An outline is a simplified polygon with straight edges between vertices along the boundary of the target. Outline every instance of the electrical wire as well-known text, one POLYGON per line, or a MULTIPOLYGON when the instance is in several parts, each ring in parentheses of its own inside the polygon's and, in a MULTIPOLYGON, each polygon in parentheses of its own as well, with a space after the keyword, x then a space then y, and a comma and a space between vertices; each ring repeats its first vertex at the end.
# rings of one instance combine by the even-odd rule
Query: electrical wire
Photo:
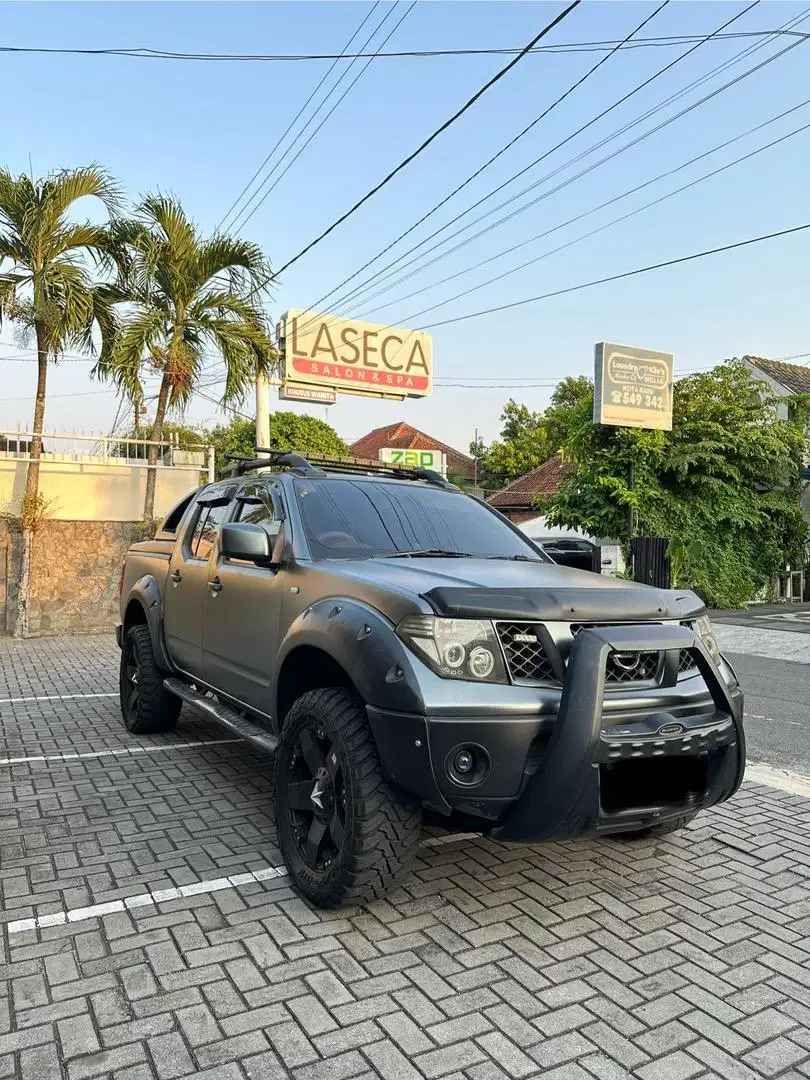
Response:
POLYGON ((490 79, 410 154, 405 158, 368 192, 321 233, 284 264, 278 271, 278 276, 295 263, 342 224, 404 169, 454 123, 472 107, 482 96, 509 73, 527 54, 534 45, 566 18, 579 4, 582 0, 573 0, 570 4, 544 27, 524 48, 520 53, 490 79))
MULTIPOLYGON (((738 56, 720 65, 712 71, 696 80, 683 89, 677 92, 632 121, 612 133, 553 170, 548 174, 496 206, 489 209, 448 236, 434 244, 424 252, 420 250, 467 215, 517 180, 521 176, 535 167, 571 140, 625 102, 673 67, 693 54, 700 45, 698 44, 689 49, 639 84, 588 121, 526 166, 517 171, 493 189, 485 194, 459 213, 453 218, 370 276, 364 281, 336 300, 332 301, 332 305, 362 302, 366 303, 382 294, 379 290, 370 296, 363 295, 370 289, 380 285, 391 278, 398 277, 398 281, 387 287, 392 288, 408 278, 399 277, 402 271, 418 262, 422 270, 433 263, 425 263, 424 259, 426 255, 452 241, 454 237, 459 235, 518 199, 530 191, 612 140, 616 138, 651 115, 665 107, 674 100, 688 92, 696 86, 717 74, 731 64, 736 63, 747 55, 744 49, 738 56), (415 256, 404 262, 408 256, 415 256)), ((570 178, 569 182, 573 182, 581 176, 594 169, 619 153, 623 152, 636 143, 631 142, 620 150, 596 163, 585 170, 576 177, 570 178)), ((718 32, 757 6, 759 0, 754 1, 731 19, 721 24, 714 33, 718 32)), ((375 256, 372 262, 379 258, 393 247, 399 240, 395 240, 375 256)), ((321 302, 337 290, 333 290, 309 307, 316 309, 321 302)), ((749 46, 748 51, 753 51, 768 42, 761 42, 754 46, 749 46)), ((681 114, 677 114, 661 125, 672 122, 681 114)), ((444 254, 449 254, 464 245, 459 245, 444 254)), ((645 137, 655 133, 655 129, 651 129, 645 137)), ((782 54, 778 53, 766 63, 782 54)), ((469 238, 465 243, 478 237, 469 238)), ((723 87, 715 93, 722 92, 723 87)), ((699 101, 694 107, 703 103, 699 101)), ((749 74, 753 72, 756 68, 751 70, 749 74)), ((727 87, 734 84, 729 83, 727 87)), ((710 40, 710 36, 705 39, 710 40)))
POLYGON ((807 223, 684 256, 652 264, 632 270, 582 283, 520 300, 427 324, 416 329, 424 330, 468 320, 579 291, 599 285, 629 278, 660 269, 693 261, 712 255, 738 249, 769 240, 801 232, 810 228, 810 223, 807 223))
POLYGON ((373 5, 347 42, 342 51, 335 59, 298 112, 239 194, 215 227, 215 231, 219 231, 234 209, 242 199, 276 152, 283 141, 302 115, 334 69, 341 58, 345 56, 348 49, 382 0, 375 0, 373 5))
MULTIPOLYGON (((392 51, 376 53, 359 52, 355 53, 279 54, 197 53, 139 47, 127 48, 87 48, 12 46, 0 46, 0 53, 23 54, 106 56, 151 60, 257 62, 293 62, 362 59, 370 56, 376 59, 399 58, 433 58, 502 55, 516 55, 522 51, 518 48, 466 48, 392 51)), ((529 53, 561 54, 607 50, 617 45, 615 40, 576 42, 534 46, 529 53)), ((701 35, 681 34, 642 39, 623 45, 624 49, 656 47, 670 47, 698 40, 701 35)), ((775 34, 790 35, 792 31, 779 29, 742 32, 721 35, 717 40, 754 37, 775 34)))
MULTIPOLYGON (((399 322, 405 325, 427 313, 495 283, 574 245, 696 186, 810 129, 810 122, 797 128, 660 196, 565 243, 457 294, 403 318, 399 322)), ((802 103, 755 127, 693 158, 688 161, 539 234, 464 270, 400 298, 398 302, 434 288, 447 281, 477 269, 519 248, 551 234, 690 166, 708 156, 799 109, 810 105, 810 98, 802 103)))
POLYGON ((668 0, 664 0, 657 8, 631 31, 616 47, 581 76, 515 136, 505 144, 481 166, 472 173, 459 185, 446 195, 419 219, 341 283, 309 306, 310 309, 315 309, 354 278, 358 276, 427 220, 486 170, 591 77, 605 63, 610 59, 621 46, 629 41, 668 4, 668 0))
MULTIPOLYGON (((367 70, 371 63, 369 59, 335 103, 313 132, 252 209, 241 221, 235 221, 233 227, 241 230, 264 203, 289 170, 308 147, 321 129, 341 104, 367 70)), ((283 161, 287 154, 304 133, 309 124, 302 130, 274 168, 267 176, 250 201, 242 210, 240 217, 269 182, 273 174, 283 161)), ((413 1, 382 42, 381 47, 393 37, 416 6, 417 0, 413 1)), ((396 5, 392 5, 377 28, 378 31, 394 11, 396 5)), ((309 122, 310 124, 317 115, 317 111, 309 122)), ((339 85, 340 79, 333 89, 339 85)), ((351 69, 347 68, 345 75, 351 69)))

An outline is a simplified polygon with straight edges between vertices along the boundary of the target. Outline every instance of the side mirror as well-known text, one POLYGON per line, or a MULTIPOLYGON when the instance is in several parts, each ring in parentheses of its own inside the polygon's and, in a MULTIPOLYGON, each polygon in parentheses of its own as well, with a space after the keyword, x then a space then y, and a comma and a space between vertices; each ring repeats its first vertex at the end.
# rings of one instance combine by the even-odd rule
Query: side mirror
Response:
POLYGON ((232 522, 221 525, 220 550, 223 556, 231 558, 257 562, 269 562, 271 557, 271 538, 266 530, 260 525, 244 522, 232 522))

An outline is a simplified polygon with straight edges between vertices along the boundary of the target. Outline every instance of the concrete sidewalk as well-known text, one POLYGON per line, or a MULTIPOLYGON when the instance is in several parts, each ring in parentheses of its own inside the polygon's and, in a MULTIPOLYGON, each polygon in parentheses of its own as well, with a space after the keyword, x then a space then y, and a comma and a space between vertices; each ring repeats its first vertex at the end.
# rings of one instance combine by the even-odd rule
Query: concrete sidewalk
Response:
POLYGON ((269 761, 186 711, 172 737, 134 740, 120 725, 115 684, 117 652, 107 638, 0 643, 0 916, 4 989, 0 991, 0 1077, 138 1080, 351 1080, 718 1080, 808 1080, 810 1070, 810 800, 747 782, 735 799, 666 841, 601 841, 511 848, 476 838, 427 837, 408 879, 386 902, 335 912, 310 911, 288 888, 273 828, 269 761))

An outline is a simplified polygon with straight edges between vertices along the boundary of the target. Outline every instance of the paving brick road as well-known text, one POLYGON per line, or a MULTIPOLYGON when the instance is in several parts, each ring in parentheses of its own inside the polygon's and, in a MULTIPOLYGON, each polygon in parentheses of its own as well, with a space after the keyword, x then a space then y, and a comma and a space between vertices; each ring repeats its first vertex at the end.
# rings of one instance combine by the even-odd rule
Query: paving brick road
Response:
POLYGON ((328 913, 312 911, 294 896, 282 874, 274 835, 268 761, 186 711, 172 736, 134 740, 121 727, 115 693, 117 650, 107 638, 0 641, 0 1072, 0 1078, 158 1080, 194 1076, 201 1080, 501 1080, 542 1076, 546 1080, 737 1080, 810 1078, 810 800, 747 783, 733 803, 703 816, 688 832, 664 841, 571 843, 510 848, 482 840, 428 839, 409 879, 386 903, 328 913))

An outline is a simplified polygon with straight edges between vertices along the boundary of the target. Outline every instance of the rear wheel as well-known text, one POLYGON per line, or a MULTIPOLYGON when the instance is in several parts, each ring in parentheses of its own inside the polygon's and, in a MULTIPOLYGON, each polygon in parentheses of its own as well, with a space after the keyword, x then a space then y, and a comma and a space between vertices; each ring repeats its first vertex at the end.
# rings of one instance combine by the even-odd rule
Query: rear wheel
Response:
POLYGON ((309 691, 296 701, 287 717, 277 753, 275 787, 277 829, 281 850, 293 884, 304 897, 322 908, 364 902, 380 897, 405 874, 421 837, 421 809, 400 796, 385 779, 362 702, 342 688, 309 691))
POLYGON ((152 647, 150 631, 146 625, 137 625, 130 628, 124 636, 121 658, 119 682, 121 711, 125 725, 130 732, 137 734, 153 734, 171 731, 176 725, 183 702, 163 687, 164 674, 156 663, 152 647))

